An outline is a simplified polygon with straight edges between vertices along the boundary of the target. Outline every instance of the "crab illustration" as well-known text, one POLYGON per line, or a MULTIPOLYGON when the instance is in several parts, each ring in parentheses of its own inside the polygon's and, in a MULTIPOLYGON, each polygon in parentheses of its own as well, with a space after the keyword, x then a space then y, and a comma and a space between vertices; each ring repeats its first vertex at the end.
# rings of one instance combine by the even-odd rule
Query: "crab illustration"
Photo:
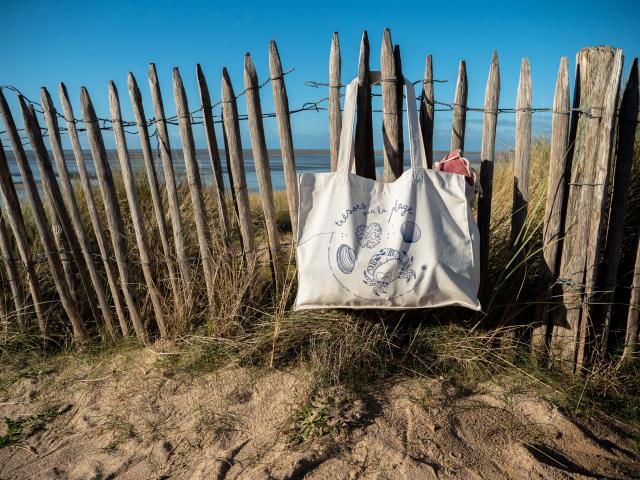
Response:
POLYGON ((397 250, 390 248, 383 248, 371 257, 367 267, 364 272, 364 283, 372 287, 376 297, 385 292, 390 283, 400 278, 406 279, 408 283, 412 279, 416 279, 416 272, 411 268, 413 261, 413 257, 409 256, 406 252, 397 250))

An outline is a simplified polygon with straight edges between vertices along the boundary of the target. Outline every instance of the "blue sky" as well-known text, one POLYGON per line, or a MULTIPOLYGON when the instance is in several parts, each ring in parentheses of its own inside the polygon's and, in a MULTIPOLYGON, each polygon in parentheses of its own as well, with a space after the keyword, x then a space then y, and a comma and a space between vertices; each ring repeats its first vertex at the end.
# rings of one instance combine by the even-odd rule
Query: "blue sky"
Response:
MULTIPOLYGON (((436 85, 436 100, 452 102, 458 61, 466 59, 469 81, 469 106, 481 106, 492 50, 498 50, 501 70, 501 107, 514 106, 520 62, 524 55, 530 59, 533 82, 533 104, 538 107, 550 107, 560 56, 568 56, 573 72, 577 50, 588 45, 610 44, 623 49, 625 56, 625 75, 633 57, 640 55, 640 1, 471 2, 466 0, 433 3, 423 2, 250 2, 129 1, 90 2, 4 0, 0 20, 1 69, 0 84, 17 86, 27 97, 38 99, 40 86, 49 88, 57 102, 57 82, 64 81, 79 113, 79 88, 87 86, 100 116, 108 116, 107 81, 114 80, 119 88, 124 118, 133 118, 125 85, 128 71, 134 72, 143 92, 147 116, 153 115, 146 76, 149 61, 157 65, 168 115, 174 113, 171 91, 171 67, 179 66, 193 110, 198 104, 195 64, 202 63, 214 101, 219 98, 222 66, 228 67, 236 92, 242 91, 243 55, 250 51, 261 80, 268 78, 268 42, 276 39, 284 67, 296 68, 286 79, 291 109, 326 96, 328 91, 305 87, 305 80, 327 81, 329 48, 333 31, 339 31, 343 62, 343 83, 356 75, 360 36, 365 29, 370 37, 372 69, 378 69, 383 28, 390 27, 394 44, 400 44, 404 75, 415 81, 423 75, 425 55, 433 54, 435 77, 449 82, 436 85)), ((328 112, 306 112, 293 117, 294 144, 298 148, 328 148, 328 112)), ((451 114, 437 112, 435 148, 448 148, 451 114)), ((499 117, 499 149, 513 145, 513 114, 499 117)), ((480 114, 468 114, 467 149, 479 148, 480 114)), ((533 132, 543 135, 550 131, 550 117, 536 113, 533 132)), ((276 121, 269 119, 265 121, 268 147, 278 147, 276 121)), ((267 87, 262 90, 263 112, 272 112, 271 90, 267 87)), ((380 117, 374 118, 377 149, 381 145, 380 117)), ((195 125, 197 146, 204 146, 202 128, 195 125)), ((177 131, 171 131, 174 149, 179 147, 177 131)), ((110 133, 104 134, 108 146, 114 145, 110 133)), ((246 108, 242 97, 238 102, 241 113, 246 108)), ((133 135, 128 141, 133 148, 137 141, 133 135)), ((250 147, 246 131, 244 147, 250 147)))

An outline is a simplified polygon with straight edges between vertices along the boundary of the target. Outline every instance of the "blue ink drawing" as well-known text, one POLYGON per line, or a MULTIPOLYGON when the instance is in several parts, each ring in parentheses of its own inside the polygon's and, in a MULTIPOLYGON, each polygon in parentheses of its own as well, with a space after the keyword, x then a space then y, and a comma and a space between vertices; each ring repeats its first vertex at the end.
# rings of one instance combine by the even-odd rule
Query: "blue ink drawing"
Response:
POLYGON ((353 271, 355 266, 356 256, 355 250, 348 245, 343 244, 338 247, 336 254, 336 261, 339 268, 344 274, 351 274, 353 271))
POLYGON ((403 240, 407 243, 414 243, 421 239, 421 230, 419 226, 415 223, 410 221, 406 221, 401 225, 400 230, 403 240))
POLYGON ((408 256, 406 252, 397 250, 390 248, 383 248, 373 255, 364 273, 364 283, 369 286, 373 286, 374 295, 378 296, 382 293, 386 293, 386 290, 390 283, 400 278, 406 279, 408 282, 416 277, 415 271, 411 268, 413 261, 413 257, 408 256))
POLYGON ((356 228, 355 235, 358 241, 362 247, 369 248, 375 248, 380 242, 382 234, 382 226, 378 223, 374 222, 368 225, 361 225, 356 228))

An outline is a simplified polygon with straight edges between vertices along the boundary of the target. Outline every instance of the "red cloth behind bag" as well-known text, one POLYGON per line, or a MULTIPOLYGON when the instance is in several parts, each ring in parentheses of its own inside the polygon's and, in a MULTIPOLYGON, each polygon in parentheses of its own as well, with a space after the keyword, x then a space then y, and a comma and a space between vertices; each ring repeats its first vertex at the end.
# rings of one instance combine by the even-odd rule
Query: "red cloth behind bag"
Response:
POLYGON ((475 173, 471 168, 467 159, 462 156, 463 155, 462 150, 458 149, 452 151, 439 162, 436 163, 435 170, 443 172, 464 175, 468 184, 474 187, 476 179, 475 173))

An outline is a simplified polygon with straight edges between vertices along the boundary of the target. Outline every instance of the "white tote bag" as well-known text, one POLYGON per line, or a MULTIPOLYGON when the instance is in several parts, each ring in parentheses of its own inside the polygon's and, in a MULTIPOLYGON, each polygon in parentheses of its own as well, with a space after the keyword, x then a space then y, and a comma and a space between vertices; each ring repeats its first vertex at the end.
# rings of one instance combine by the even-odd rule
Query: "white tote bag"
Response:
POLYGON ((467 199, 473 193, 462 175, 443 173, 426 168, 425 153, 419 126, 414 87, 405 78, 411 165, 394 183, 382 183, 350 173, 354 162, 354 126, 357 86, 357 78, 347 85, 337 168, 335 173, 303 173, 298 175, 299 197, 299 217, 297 247, 298 290, 295 309, 326 308, 352 308, 403 309, 438 307, 457 305, 479 310, 480 306, 477 296, 479 281, 479 233, 467 199))

